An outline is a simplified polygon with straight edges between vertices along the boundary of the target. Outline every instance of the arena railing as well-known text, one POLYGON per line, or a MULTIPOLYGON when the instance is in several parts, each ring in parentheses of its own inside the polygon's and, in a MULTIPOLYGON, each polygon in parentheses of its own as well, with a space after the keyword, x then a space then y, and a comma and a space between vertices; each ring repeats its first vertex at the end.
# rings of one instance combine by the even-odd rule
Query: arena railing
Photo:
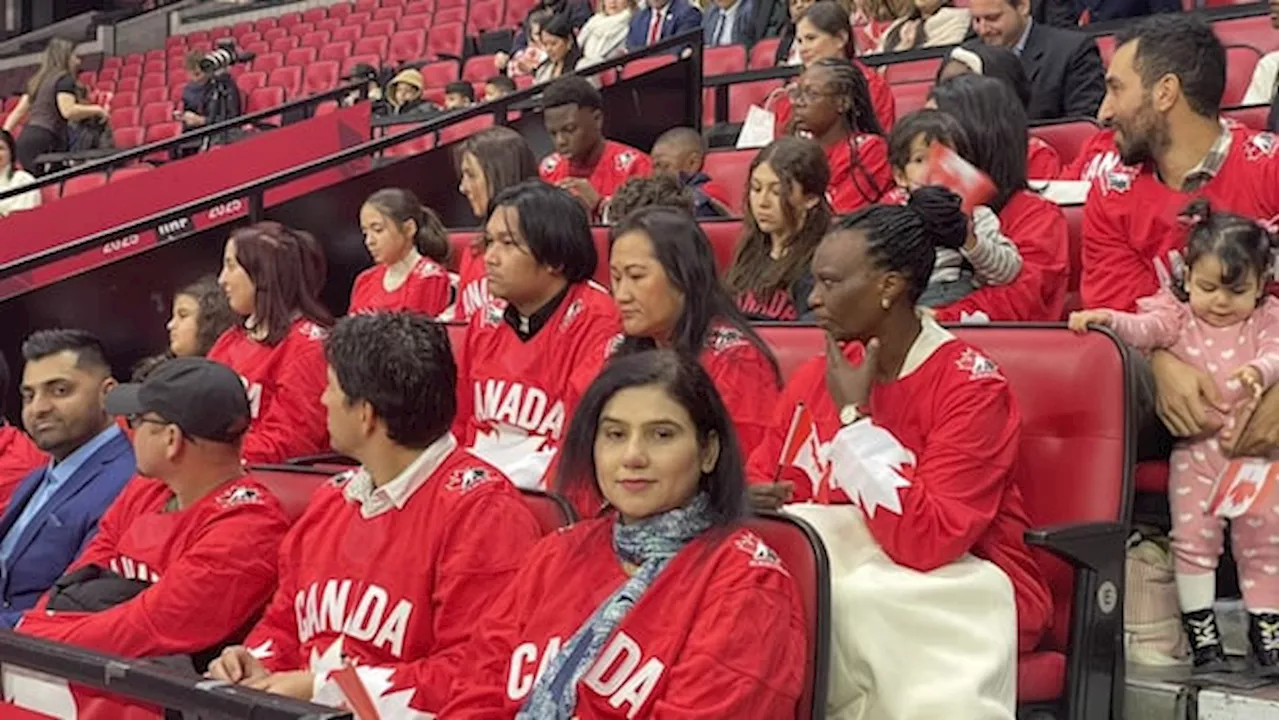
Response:
POLYGON ((351 713, 207 679, 150 661, 119 658, 23 635, 4 628, 0 633, 0 663, 7 667, 18 667, 58 677, 79 685, 119 695, 125 698, 184 712, 207 719, 282 720, 351 720, 351 713))
MULTIPOLYGON (((111 242, 158 228, 167 223, 238 200, 247 202, 249 223, 264 219, 264 195, 269 190, 333 168, 374 156, 392 147, 437 131, 452 124, 491 113, 496 124, 508 125, 510 111, 530 107, 546 86, 532 87, 490 102, 428 118, 402 132, 378 137, 335 153, 145 217, 69 242, 48 248, 0 265, 0 278, 8 278, 89 251, 98 251, 111 242)), ((677 63, 688 63, 688 82, 682 84, 694 117, 701 116, 702 34, 701 28, 667 39, 638 51, 579 70, 575 74, 587 77, 618 68, 647 57, 678 53, 677 63)), ((29 191, 32 186, 23 186, 22 191, 29 191)), ((269 114, 280 113, 278 108, 269 114)))
POLYGON ((162 153, 214 139, 219 135, 237 130, 247 125, 268 127, 263 121, 277 116, 281 116, 281 125, 288 124, 292 116, 301 112, 304 119, 312 116, 316 106, 327 101, 337 101, 366 84, 364 80, 358 80, 321 93, 294 100, 281 105, 247 114, 181 134, 177 137, 115 152, 105 158, 94 160, 63 170, 36 178, 36 182, 0 192, 1 200, 53 185, 84 174, 106 171, 156 153, 162 153))

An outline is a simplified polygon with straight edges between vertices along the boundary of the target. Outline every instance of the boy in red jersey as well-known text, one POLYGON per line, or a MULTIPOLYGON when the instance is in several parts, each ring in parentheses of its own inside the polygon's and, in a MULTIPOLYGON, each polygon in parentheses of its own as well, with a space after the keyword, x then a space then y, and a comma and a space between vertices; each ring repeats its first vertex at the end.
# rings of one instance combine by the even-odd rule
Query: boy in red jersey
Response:
POLYGON ((574 75, 553 81, 542 95, 543 114, 546 130, 556 149, 541 162, 539 172, 543 180, 571 192, 583 205, 594 220, 603 218, 605 204, 616 189, 630 177, 645 176, 651 172, 651 160, 644 152, 620 143, 605 139, 602 129, 603 115, 601 94, 585 79, 574 75))
POLYGON ((432 718, 443 706, 478 613, 507 584, 540 534, 538 524, 510 482, 497 470, 460 448, 449 431, 455 407, 455 366, 445 330, 425 317, 407 313, 379 313, 343 318, 326 344, 328 385, 323 398, 333 448, 361 461, 361 467, 340 476, 319 491, 281 546, 279 589, 244 646, 228 648, 209 668, 211 677, 334 706, 344 701, 329 673, 351 663, 383 718, 432 718))
POLYGON ((568 193, 537 181, 528 181, 505 190, 496 197, 486 227, 485 266, 490 293, 497 299, 472 316, 458 366, 458 411, 454 431, 464 446, 494 465, 520 487, 541 487, 576 403, 608 356, 611 341, 622 329, 616 306, 606 290, 589 280, 597 265, 597 254, 584 208, 568 193))
MULTIPOLYGON (((47 595, 18 623, 17 632, 131 658, 189 655, 201 669, 225 642, 238 640, 270 597, 277 579, 276 554, 289 522, 275 498, 240 466, 240 442, 251 421, 244 385, 230 368, 198 357, 165 360, 142 384, 117 386, 106 398, 107 412, 129 418, 139 472, 101 519, 96 536, 47 595), (216 602, 210 602, 209 592, 217 592, 216 602)), ((121 701, 56 679, 39 680, 20 672, 9 674, 7 684, 19 698, 39 687, 45 701, 28 707, 50 710, 48 703, 59 696, 58 715, 72 702, 78 717, 116 718, 127 712, 121 701)))

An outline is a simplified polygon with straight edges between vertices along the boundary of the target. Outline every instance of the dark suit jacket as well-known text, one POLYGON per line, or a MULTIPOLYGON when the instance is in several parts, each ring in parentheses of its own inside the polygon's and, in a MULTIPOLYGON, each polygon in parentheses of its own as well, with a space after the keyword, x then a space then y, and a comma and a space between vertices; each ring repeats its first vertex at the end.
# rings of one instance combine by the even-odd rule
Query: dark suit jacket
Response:
POLYGON ((1033 23, 1021 57, 1022 63, 1030 82, 1032 96, 1027 110, 1030 121, 1073 117, 1095 118, 1105 94, 1104 70, 1097 46, 1090 36, 1074 31, 1053 27, 1040 23, 1033 23))
MULTIPOLYGON (((0 575, 0 597, 3 601, 0 620, 5 627, 12 627, 24 612, 34 606, 41 595, 53 585, 96 533, 99 519, 135 473, 136 461, 129 439, 122 433, 110 440, 86 460, 80 467, 50 498, 26 527, 16 545, 9 564, 0 575)), ((44 477, 47 465, 33 471, 22 481, 0 520, 0 538, 8 533, 44 477)))
MULTIPOLYGON (((658 39, 663 40, 701 27, 701 12, 684 0, 670 0, 658 39)), ((625 46, 630 50, 638 50, 648 45, 647 38, 653 10, 647 5, 632 18, 625 46)))
MULTIPOLYGON (((731 44, 738 44, 749 45, 754 43, 756 39, 753 35, 752 20, 754 13, 754 5, 753 0, 740 0, 741 4, 735 17, 731 34, 731 44)), ((713 34, 724 12, 715 2, 709 2, 707 10, 703 13, 702 24, 704 35, 704 40, 707 46, 712 46, 715 41, 713 34)))

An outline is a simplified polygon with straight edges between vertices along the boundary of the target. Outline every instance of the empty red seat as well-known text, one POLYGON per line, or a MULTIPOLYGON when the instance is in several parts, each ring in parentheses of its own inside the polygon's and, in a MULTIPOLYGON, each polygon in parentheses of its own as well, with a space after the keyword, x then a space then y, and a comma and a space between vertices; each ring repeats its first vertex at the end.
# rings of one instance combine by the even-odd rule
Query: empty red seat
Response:
POLYGON ((314 111, 314 116, 320 116, 332 114, 338 111, 340 107, 336 101, 330 100, 317 104, 314 111))
POLYGON ((329 31, 317 30, 308 33, 301 38, 300 47, 312 47, 318 50, 330 42, 331 34, 329 31))
POLYGON ((287 29, 279 27, 274 27, 263 31, 262 36, 264 41, 270 43, 281 38, 288 37, 288 33, 287 29))
POLYGON ((254 29, 259 32, 264 33, 269 30, 276 28, 278 24, 277 20, 273 17, 267 17, 257 20, 254 24, 254 29))
POLYGON ((138 91, 118 91, 113 95, 111 105, 116 108, 138 106, 140 105, 138 91))
POLYGON ((474 56, 467 59, 463 67, 461 79, 473 82, 483 82, 489 78, 497 74, 494 55, 484 55, 480 56, 474 56))
POLYGON ((327 10, 323 7, 312 8, 303 12, 302 17, 303 21, 307 23, 315 23, 326 19, 327 15, 327 10))
POLYGON ((929 58, 919 60, 891 63, 882 67, 883 76, 888 83, 893 84, 928 81, 932 82, 936 77, 941 64, 941 58, 929 58))
POLYGON ((243 21, 237 23, 232 26, 232 34, 237 37, 241 37, 246 33, 254 31, 254 24, 250 21, 243 21))
POLYGON ((390 36, 395 30, 394 22, 390 20, 375 20, 369 22, 364 26, 363 33, 365 37, 380 36, 390 36))
POLYGON ((425 32, 430 27, 432 18, 430 14, 415 14, 402 17, 397 26, 402 31, 415 30, 425 32))
POLYGON ((71 177, 64 181, 61 196, 66 197, 88 191, 106 185, 107 181, 107 174, 99 172, 92 172, 71 177))
POLYGON ((284 65, 283 55, 276 53, 264 53, 258 55, 252 63, 252 70, 262 72, 270 72, 284 65))
POLYGON ((932 80, 925 82, 904 83, 891 86, 893 96, 895 101, 896 115, 901 117, 913 111, 924 108, 933 85, 932 80))
POLYGON ((311 23, 300 23, 288 29, 289 31, 289 35, 293 37, 303 38, 308 34, 314 31, 316 27, 311 23))
POLYGON ((281 14, 277 17, 278 27, 285 28, 290 28, 302 22, 302 13, 294 11, 281 14))
POLYGON ((704 171, 719 185, 729 192, 730 209, 737 215, 741 215, 743 210, 741 204, 749 178, 749 167, 758 151, 745 149, 743 150, 719 150, 707 153, 704 162, 704 171))
POLYGON ((300 47, 289 51, 285 56, 286 65, 299 66, 305 66, 317 60, 317 49, 313 47, 300 47))
POLYGON ((1221 107, 1230 107, 1240 105, 1248 89, 1254 69, 1261 56, 1257 49, 1240 45, 1232 45, 1225 48, 1227 55, 1227 66, 1226 83, 1221 103, 1221 107))
POLYGON ((243 44, 243 49, 247 52, 259 56, 266 54, 270 52, 270 45, 264 41, 255 41, 243 44))
POLYGON ((361 27, 372 21, 372 16, 370 12, 353 12, 343 19, 343 25, 361 27))
MULTIPOLYGON (((181 48, 185 47, 185 35, 171 35, 165 39, 165 47, 170 49, 177 48, 181 48)), ((103 63, 104 67, 108 66, 106 62, 109 58, 104 58, 103 63)))
POLYGON ((428 64, 421 69, 425 87, 430 88, 442 88, 449 83, 459 79, 457 62, 453 60, 443 60, 428 64))
POLYGON ((446 126, 439 131, 439 141, 442 146, 465 138, 475 133, 485 129, 493 125, 493 115, 485 114, 454 123, 446 126))
POLYGON ((425 56, 425 33, 421 30, 403 30, 394 33, 391 37, 389 43, 388 59, 390 63, 397 64, 419 59, 425 56))
POLYGON ((329 6, 328 11, 328 20, 337 20, 340 22, 352 13, 352 6, 347 3, 340 3, 329 6))
POLYGON ((352 43, 348 42, 334 42, 326 44, 321 48, 317 60, 332 60, 342 62, 351 54, 352 47, 352 43))
POLYGON ((162 88, 167 87, 167 79, 161 71, 160 73, 153 73, 144 75, 141 80, 140 89, 153 88, 157 87, 162 88))
POLYGON ((777 37, 762 39, 753 45, 750 52, 748 69, 762 69, 771 68, 776 65, 774 58, 780 41, 777 37))
POLYGON ((181 133, 181 123, 174 121, 147 126, 144 136, 144 144, 150 144, 164 141, 178 137, 181 133))
POLYGON ((403 14, 403 7, 382 7, 373 12, 373 21, 389 21, 395 23, 399 21, 403 14))
POLYGON ((143 73, 143 66, 140 64, 131 64, 122 66, 116 69, 119 77, 121 78, 128 77, 140 79, 143 73))
POLYGON ((173 104, 167 101, 163 101, 148 104, 142 107, 141 114, 141 124, 148 127, 157 124, 167 123, 173 121, 174 108, 173 104))
POLYGON ((1082 148, 1099 130, 1098 124, 1091 120, 1076 120, 1072 121, 1036 125, 1029 127, 1029 134, 1044 141, 1054 148, 1065 164, 1078 156, 1082 148))
POLYGON ((251 71, 243 74, 236 79, 236 83, 242 95, 246 95, 259 88, 264 87, 267 83, 267 73, 259 71, 251 71))
POLYGON ((703 76, 709 76, 745 72, 747 68, 747 55, 746 48, 741 45, 724 46, 704 48, 703 57, 703 76))
POLYGON ((782 80, 763 80, 731 85, 729 89, 729 122, 743 122, 751 105, 763 106, 771 93, 782 85, 782 80))
POLYGON ((343 26, 340 18, 332 17, 315 23, 315 31, 327 31, 331 33, 343 26))
POLYGON ((434 20, 433 24, 450 24, 454 23, 461 24, 465 23, 467 16, 467 7, 449 7, 437 11, 434 15, 434 20))
POLYGON ((353 7, 354 12, 365 12, 370 13, 379 6, 379 0, 354 0, 353 7))
POLYGON ((154 169, 153 166, 145 164, 136 164, 118 168, 111 171, 109 181, 113 183, 118 182, 147 173, 154 169))
POLYGON ((115 82, 121 77, 121 66, 114 66, 112 67, 105 67, 98 72, 98 82, 106 81, 115 82))
POLYGON ((109 123, 117 133, 120 128, 139 126, 141 116, 139 107, 122 107, 111 110, 109 123))
POLYGON ((270 41, 269 46, 270 52, 283 54, 292 49, 297 48, 300 42, 300 38, 292 36, 280 38, 270 41))
POLYGON ((336 87, 339 80, 339 63, 335 61, 319 61, 307 65, 304 73, 303 88, 306 95, 312 95, 327 91, 336 87))
POLYGON ((186 38, 187 44, 198 41, 210 40, 210 37, 208 31, 198 30, 187 33, 186 38))
POLYGON ((436 12, 447 9, 458 8, 466 8, 468 5, 468 0, 437 0, 436 9, 435 7, 436 12))
POLYGON ((659 55, 655 56, 647 56, 629 62, 623 66, 621 73, 621 79, 626 80, 674 63, 676 58, 670 55, 659 55))
POLYGON ((428 31, 426 51, 429 58, 442 58, 446 57, 461 58, 463 54, 464 32, 463 26, 459 23, 451 23, 447 24, 438 24, 428 31))
POLYGON ((269 86, 256 89, 249 94, 246 100, 245 113, 253 113, 283 105, 285 101, 285 91, 282 87, 269 86))
POLYGON ((503 26, 508 27, 520 27, 531 9, 537 4, 536 0, 508 0, 505 13, 504 12, 503 26))
POLYGON ((163 74, 166 72, 167 64, 164 59, 150 59, 145 62, 143 69, 143 74, 149 74, 156 73, 163 74))
POLYGON ((142 126, 129 126, 127 127, 113 127, 113 135, 116 147, 124 149, 136 147, 142 144, 143 132, 142 126))
POLYGON ((359 41, 362 37, 361 27, 357 26, 351 26, 345 25, 333 31, 331 38, 333 42, 347 42, 354 43, 359 41))
POLYGON ((1261 53, 1266 53, 1277 49, 1280 38, 1269 20, 1266 13, 1218 21, 1213 23, 1214 32, 1225 45, 1243 45, 1257 49, 1261 53))
POLYGON ((103 58, 101 67, 104 69, 109 68, 117 68, 123 65, 123 58, 119 56, 108 56, 103 58))
MULTIPOLYGON (((470 5, 469 14, 466 23, 466 35, 473 37, 477 37, 482 34, 500 28, 502 24, 503 10, 502 0, 476 0, 470 5)), ((445 21, 437 19, 441 22, 445 21)))
POLYGON ((364 37, 357 41, 354 46, 354 53, 364 55, 376 55, 380 57, 386 56, 388 52, 389 42, 389 38, 385 36, 376 36, 374 37, 364 37))
POLYGON ((117 91, 130 91, 135 92, 140 89, 140 78, 136 77, 123 77, 117 82, 116 87, 117 91))
POLYGON ((295 98, 301 93, 302 85, 302 68, 295 66, 285 66, 272 71, 268 76, 267 85, 285 88, 287 98, 295 98))
POLYGON ((140 91, 139 104, 144 106, 149 103, 169 100, 171 94, 168 87, 152 87, 150 88, 145 88, 140 91))
POLYGON ((434 9, 434 0, 414 0, 403 5, 406 16, 418 14, 430 14, 434 9))

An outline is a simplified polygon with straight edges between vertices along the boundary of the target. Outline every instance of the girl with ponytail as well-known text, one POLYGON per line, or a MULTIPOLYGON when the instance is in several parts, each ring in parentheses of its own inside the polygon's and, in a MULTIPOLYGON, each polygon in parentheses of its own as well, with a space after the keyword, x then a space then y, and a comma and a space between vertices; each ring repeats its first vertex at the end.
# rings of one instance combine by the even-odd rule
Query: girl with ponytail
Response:
POLYGON ((385 188, 370 195, 361 208, 360 221, 364 243, 376 265, 358 275, 352 290, 348 314, 386 310, 407 310, 436 318, 451 305, 454 289, 446 267, 450 250, 447 232, 436 213, 422 204, 413 192, 402 188, 385 188))
POLYGON ((1015 399, 999 368, 982 350, 957 338, 917 307, 932 273, 937 246, 958 246, 968 231, 959 199, 940 186, 917 189, 906 206, 873 205, 837 220, 813 254, 810 305, 827 336, 826 351, 792 373, 775 412, 775 425, 749 457, 748 483, 779 486, 774 493, 752 492, 752 498, 791 496, 787 511, 803 517, 817 529, 832 556, 850 560, 831 574, 832 652, 850 673, 832 679, 827 705, 833 716, 860 707, 876 707, 884 717, 1014 717, 1017 655, 1036 647, 1053 613, 1044 577, 1023 540, 1028 521, 1019 490, 1020 417, 1015 399), (810 431, 817 437, 817 464, 806 453, 784 453, 789 435, 804 438, 810 431), (934 650, 904 666, 888 648, 922 645, 934 650), (932 609, 923 625, 919 621, 923 607, 932 609))

